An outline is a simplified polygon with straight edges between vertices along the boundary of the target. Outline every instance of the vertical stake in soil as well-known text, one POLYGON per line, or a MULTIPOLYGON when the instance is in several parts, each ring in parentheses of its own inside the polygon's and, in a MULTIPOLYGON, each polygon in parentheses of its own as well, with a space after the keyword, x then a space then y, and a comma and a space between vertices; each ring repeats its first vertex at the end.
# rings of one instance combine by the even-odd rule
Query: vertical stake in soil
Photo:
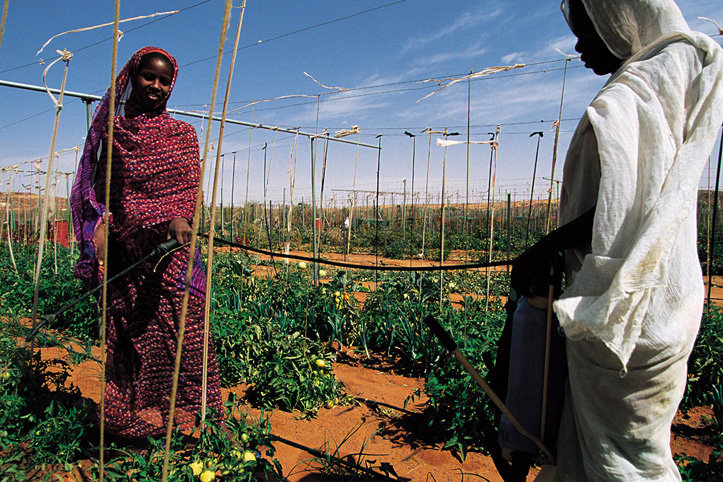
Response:
MULTIPOLYGON (((110 204, 110 194, 112 163, 112 153, 114 130, 116 85, 117 53, 119 34, 120 0, 116 0, 115 5, 114 28, 113 36, 111 69, 107 132, 108 132, 105 181, 105 209, 103 213, 103 222, 104 240, 109 240, 110 204)), ((104 442, 105 404, 107 337, 107 292, 108 270, 103 268, 102 277, 101 312, 101 338, 100 342, 101 354, 100 389, 100 419, 99 423, 100 435, 99 474, 99 481, 104 482, 104 442)), ((108 267, 108 255, 107 242, 102 248, 103 256, 103 266, 108 267)))
MULTIPOLYGON (((501 131, 501 126, 498 124, 494 137, 494 141, 491 145, 490 180, 488 195, 489 232, 489 247, 488 262, 492 261, 493 244, 494 234, 494 192, 496 181, 496 175, 497 153, 499 135, 501 131), (494 157, 494 166, 493 168, 492 161, 494 157)), ((485 312, 487 311, 489 304, 490 282, 491 274, 489 268, 486 268, 487 281, 485 303, 485 312)))
MULTIPOLYGON (((714 200, 711 225, 711 233, 710 252, 714 254, 715 242, 715 232, 718 203, 721 169, 721 163, 723 159, 723 129, 721 135, 721 139, 719 149, 719 157, 716 176, 716 183, 714 195, 714 200)), ((710 308, 712 283, 712 275, 709 275, 708 279, 707 302, 708 309, 710 308)), ((710 265, 712 260, 709 254, 708 264, 710 265)))
POLYGON ((466 158, 466 190, 465 197, 464 218, 463 229, 465 240, 465 261, 466 263, 469 249, 468 226, 469 191, 469 178, 470 156, 470 133, 471 111, 471 75, 473 74, 473 70, 471 68, 468 80, 468 92, 467 115, 467 135, 466 158))
POLYGON ((2 16, 2 20, 0 22, 0 46, 1 44, 3 36, 6 20, 9 2, 9 0, 5 0, 3 10, 2 16))
MULTIPOLYGON (((247 210, 248 204, 249 182, 250 171, 251 155, 251 146, 253 127, 249 127, 248 157, 247 168, 246 184, 246 188, 244 208, 244 214, 243 219, 245 225, 247 222, 247 210)), ((250 122, 252 125, 253 121, 253 111, 254 105, 253 102, 251 106, 250 122)))
MULTIPOLYGON (((378 140, 379 145, 378 156, 377 174, 376 179, 376 188, 375 221, 375 268, 378 266, 379 248, 379 242, 378 231, 380 218, 379 213, 379 186, 380 172, 381 150, 381 140, 382 134, 378 134, 376 137, 378 140)), ((374 274, 375 290, 377 287, 377 270, 375 269, 374 274)))
MULTIPOLYGON (((426 175, 425 196, 425 202, 423 212, 423 226, 422 231, 421 254, 422 264, 423 264, 425 249, 425 235, 427 223, 427 215, 429 200, 429 176, 431 153, 432 134, 433 132, 431 127, 423 129, 422 133, 428 133, 429 137, 428 158, 426 175)), ((420 298, 421 296, 421 289, 420 291, 420 298)))
POLYGON ((530 197, 530 201, 527 221, 525 242, 524 246, 526 247, 529 239, 530 229, 530 223, 532 207, 534 191, 536 172, 538 160, 540 141, 544 134, 540 131, 530 133, 529 137, 537 135, 537 143, 535 159, 533 171, 532 182, 530 197))
MULTIPOLYGON (((55 104, 56 111, 52 136, 50 150, 46 172, 45 187, 45 202, 42 209, 42 215, 39 221, 40 225, 39 230, 37 259, 34 276, 34 286, 32 312, 32 328, 34 329, 37 323, 37 315, 40 275, 41 267, 47 227, 47 220, 51 198, 50 193, 52 178, 52 167, 59 123, 60 113, 63 107, 63 100, 68 69, 69 62, 72 58, 72 54, 64 50, 61 57, 52 62, 43 72, 43 80, 44 86, 47 72, 57 61, 61 60, 65 63, 64 74, 58 99, 56 100, 48 90, 48 94, 55 104)), ((31 343, 31 354, 34 350, 34 343, 31 343)), ((38 178, 38 188, 40 192, 39 182, 38 178)), ((40 176, 40 170, 37 175, 40 176)))
MULTIPOLYGON (((207 383, 209 340, 209 321, 211 298, 211 286, 214 248, 215 222, 215 205, 219 174, 219 168, 228 103, 232 79, 240 35, 245 9, 246 0, 243 0, 239 17, 231 62, 230 63, 220 125, 211 202, 211 218, 208 239, 208 248, 205 292, 206 296, 204 311, 203 353, 202 370, 201 417, 201 423, 205 423, 207 398, 207 383)), ((223 210, 220 216, 223 220, 223 210)), ((220 229, 223 231, 223 221, 220 229)), ((220 205, 223 206, 223 198, 220 205)))
POLYGON ((232 1, 226 0, 217 57, 214 80, 204 147, 201 164, 201 169, 192 229, 183 300, 178 330, 174 370, 170 398, 170 403, 166 435, 162 474, 162 482, 167 481, 171 441, 180 369, 183 339, 188 308, 189 296, 199 226, 202 207, 203 195, 202 189, 209 148, 213 111, 218 83, 225 40, 231 11, 232 1))
POLYGON ((546 218, 546 224, 545 231, 547 235, 551 229, 551 205, 554 186, 555 172, 557 157, 558 145, 563 106, 567 70, 568 64, 571 59, 567 58, 565 61, 561 97, 559 114, 558 118, 555 122, 555 127, 556 127, 553 151, 552 167, 551 174, 551 182, 549 190, 548 199, 546 218))
POLYGON ((404 131, 405 134, 413 139, 412 173, 411 174, 411 199, 410 216, 412 221, 411 230, 410 228, 411 235, 410 250, 409 254, 410 258, 410 268, 412 265, 412 261, 414 256, 413 249, 414 238, 415 228, 414 195, 415 166, 416 148, 416 136, 408 131, 404 131))

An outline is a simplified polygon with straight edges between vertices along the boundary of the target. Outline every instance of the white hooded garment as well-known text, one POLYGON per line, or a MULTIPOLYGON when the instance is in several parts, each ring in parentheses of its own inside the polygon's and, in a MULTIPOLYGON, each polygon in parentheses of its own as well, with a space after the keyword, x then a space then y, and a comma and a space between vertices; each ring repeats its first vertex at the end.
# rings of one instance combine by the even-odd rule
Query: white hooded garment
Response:
POLYGON ((696 246, 696 219, 697 185, 723 119, 723 51, 711 38, 690 30, 673 0, 582 0, 595 28, 610 50, 625 62, 598 93, 578 125, 566 157, 561 202, 561 223, 569 222, 596 205, 591 247, 567 254, 568 288, 554 307, 567 337, 573 340, 590 339, 602 341, 619 359, 622 375, 637 344, 663 347, 695 337, 703 307, 703 284, 696 246))

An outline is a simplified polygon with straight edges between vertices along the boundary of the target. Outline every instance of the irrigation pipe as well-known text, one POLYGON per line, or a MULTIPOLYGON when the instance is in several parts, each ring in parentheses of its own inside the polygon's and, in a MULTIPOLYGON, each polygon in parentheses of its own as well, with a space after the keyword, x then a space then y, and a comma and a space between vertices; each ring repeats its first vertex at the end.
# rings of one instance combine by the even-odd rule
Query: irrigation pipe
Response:
MULTIPOLYGON (((255 124, 245 121, 230 118, 225 121, 230 124, 245 126, 254 129, 277 130, 284 133, 297 135, 297 129, 287 129, 276 126, 269 126, 261 123, 255 124)), ((210 114, 175 109, 167 109, 167 113, 203 119, 207 119, 211 118, 215 121, 221 121, 221 117, 214 117, 210 114)), ((45 92, 45 87, 2 80, 0 80, 0 86, 18 88, 26 90, 45 92)), ((96 95, 67 91, 64 96, 79 98, 85 102, 100 101, 102 97, 96 95)), ((357 142, 341 138, 335 136, 328 139, 331 141, 355 145, 357 142)), ((298 130, 298 135, 305 137, 316 137, 316 134, 298 130)), ((361 143, 357 143, 361 146, 376 149, 380 148, 376 145, 361 143)), ((52 93, 58 93, 58 89, 47 89, 52 93)))
POLYGON ((378 472, 372 469, 367 468, 357 464, 310 447, 308 447, 298 443, 273 434, 271 434, 271 438, 284 444, 304 451, 316 457, 329 460, 351 469, 360 471, 377 479, 392 482, 397 482, 410 479, 398 477, 393 478, 386 474, 378 472))
POLYGON ((495 405, 517 430, 522 435, 534 442, 535 444, 550 462, 554 462, 555 459, 552 453, 542 440, 527 430, 516 418, 492 389, 489 385, 479 374, 459 350, 456 343, 432 315, 428 315, 423 321, 429 328, 432 333, 438 338, 440 342, 462 365, 467 372, 475 381, 495 405))
MULTIPOLYGON (((46 75, 50 68, 61 59, 65 64, 64 73, 59 96, 57 100, 49 92, 48 94, 54 102, 56 110, 53 132, 51 139, 50 153, 46 170, 45 193, 45 201, 43 205, 39 237, 38 242, 38 253, 34 276, 34 285, 32 311, 32 327, 36 327, 40 278, 40 274, 42 263, 43 253, 47 228, 47 221, 50 203, 50 191, 52 176, 51 176, 53 160, 59 124, 60 113, 63 107, 63 95, 67 78, 68 68, 69 62, 72 58, 72 54, 64 49, 60 57, 47 66, 43 73, 43 83, 45 84, 46 75)), ((34 344, 31 344, 31 353, 34 349, 34 344)))
MULTIPOLYGON (((511 260, 493 261, 485 263, 472 263, 440 266, 440 265, 424 267, 422 266, 386 266, 362 265, 351 263, 291 254, 286 254, 255 248, 219 238, 214 238, 219 242, 228 246, 234 247, 259 254, 267 255, 273 257, 278 257, 291 259, 340 267, 381 271, 413 271, 417 272, 422 271, 446 271, 466 269, 472 269, 501 266, 507 266, 516 260, 511 260)), ((201 237, 208 237, 208 234, 200 234, 201 237)))
POLYGON ((237 52, 246 4, 246 0, 243 0, 239 16, 232 57, 230 64, 225 93, 218 139, 218 144, 211 200, 210 226, 208 238, 208 248, 205 292, 207 301, 204 308, 202 378, 201 403, 201 424, 205 423, 207 398, 208 368, 209 336, 210 324, 209 326, 212 271, 213 265, 213 248, 215 231, 216 203, 220 162, 224 131, 230 91, 237 52))
POLYGON ((180 369, 182 346, 188 309, 191 282, 194 264, 194 255, 196 250, 197 238, 203 199, 203 179, 207 162, 215 101, 223 54, 223 48, 229 23, 232 1, 226 0, 219 44, 206 133, 200 173, 199 185, 196 200, 189 253, 184 292, 178 329, 175 363, 170 398, 170 403, 166 436, 161 482, 167 481, 171 442, 180 369))

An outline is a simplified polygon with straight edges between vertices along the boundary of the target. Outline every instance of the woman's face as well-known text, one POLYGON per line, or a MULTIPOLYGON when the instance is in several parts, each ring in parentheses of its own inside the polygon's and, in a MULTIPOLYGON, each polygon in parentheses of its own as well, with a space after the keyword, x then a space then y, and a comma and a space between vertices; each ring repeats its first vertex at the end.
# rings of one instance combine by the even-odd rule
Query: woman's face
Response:
POLYGON ((569 21, 572 32, 578 39, 574 49, 581 54, 581 61, 583 61, 586 67, 591 69, 598 75, 605 75, 615 72, 622 65, 622 60, 617 57, 612 53, 599 35, 587 13, 581 0, 569 0, 569 21))
POLYGON ((139 106, 144 111, 150 111, 154 109, 168 96, 171 86, 174 72, 170 62, 152 57, 151 58, 143 57, 140 62, 137 75, 133 81, 133 94, 138 102, 139 106))

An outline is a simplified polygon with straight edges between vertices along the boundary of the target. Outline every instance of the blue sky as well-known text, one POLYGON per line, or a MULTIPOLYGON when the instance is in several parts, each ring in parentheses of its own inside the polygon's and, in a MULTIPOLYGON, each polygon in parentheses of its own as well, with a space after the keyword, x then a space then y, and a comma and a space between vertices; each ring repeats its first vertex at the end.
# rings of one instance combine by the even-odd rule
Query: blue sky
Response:
MULTIPOLYGON (((574 55, 574 40, 559 10, 559 1, 437 1, 427 0, 343 2, 248 0, 230 96, 230 118, 310 132, 317 130, 317 95, 322 93, 318 107, 318 129, 333 132, 359 125, 361 142, 375 144, 382 133, 380 190, 395 193, 411 189, 413 141, 403 131, 416 133, 415 191, 423 196, 429 155, 429 191, 438 196, 441 186, 443 150, 421 130, 427 127, 461 133, 458 140, 466 140, 468 83, 462 81, 420 101, 439 86, 424 79, 455 78, 490 67, 525 63, 525 67, 471 81, 471 140, 487 140, 497 124, 501 125, 496 177, 497 196, 510 192, 519 201, 529 196, 537 140, 528 134, 543 130, 535 191, 541 196, 550 176, 554 134, 552 121, 558 117, 565 59, 559 51, 574 55), (307 73, 326 86, 349 88, 348 92, 331 94, 303 73, 307 73), (250 102, 295 95, 304 95, 255 104, 251 116, 250 102)), ((114 1, 11 1, 0 51, 0 80, 42 85, 42 60, 52 60, 62 48, 73 52, 66 88, 72 91, 102 95, 111 77, 111 27, 60 36, 36 56, 43 43, 60 32, 113 21, 114 1)), ((139 47, 152 44, 170 51, 180 64, 179 77, 168 107, 194 111, 209 110, 224 5, 222 1, 179 0, 172 2, 122 1, 121 19, 180 9, 178 14, 123 23, 118 55, 118 70, 139 47)), ((289 199, 289 174, 294 136, 244 127, 228 125, 222 146, 224 203, 230 202, 232 175, 236 205, 244 201, 248 174, 249 201, 263 199, 264 143, 269 171, 269 199, 289 199), (234 151, 236 155, 235 177, 232 173, 234 151)), ((54 107, 47 94, 0 87, 0 167, 21 163, 27 169, 40 157, 46 165, 54 119, 54 107)), ((594 75, 577 60, 568 61, 557 176, 575 123, 605 79, 594 75)), ((332 143, 329 148, 324 199, 345 203, 351 186, 357 149, 353 145, 332 143)), ((61 113, 56 152, 83 144, 86 129, 85 108, 81 101, 68 98, 61 113)), ((718 0, 680 0, 678 4, 693 28, 713 35, 716 27, 696 17, 711 17, 723 26, 723 4, 718 0)), ((462 144, 447 149, 447 192, 453 202, 464 199, 466 179, 466 147, 462 144)), ((476 144, 470 148, 470 200, 486 199, 490 148, 476 144)), ((298 138, 294 202, 310 199, 310 144, 307 138, 298 138)), ((377 153, 375 149, 359 148, 356 189, 373 191, 376 185, 377 153)), ((230 55, 225 55, 215 110, 220 114, 230 55)), ((76 155, 70 151, 61 154, 57 166, 62 171, 72 171, 76 155)), ((48 73, 48 86, 59 88, 63 69, 59 62, 48 73)), ((225 49, 229 51, 233 44, 239 9, 234 9, 225 49)), ((198 119, 186 119, 196 127, 203 142, 206 126, 198 119)), ((321 155, 317 159, 317 191, 320 182, 321 155)))

